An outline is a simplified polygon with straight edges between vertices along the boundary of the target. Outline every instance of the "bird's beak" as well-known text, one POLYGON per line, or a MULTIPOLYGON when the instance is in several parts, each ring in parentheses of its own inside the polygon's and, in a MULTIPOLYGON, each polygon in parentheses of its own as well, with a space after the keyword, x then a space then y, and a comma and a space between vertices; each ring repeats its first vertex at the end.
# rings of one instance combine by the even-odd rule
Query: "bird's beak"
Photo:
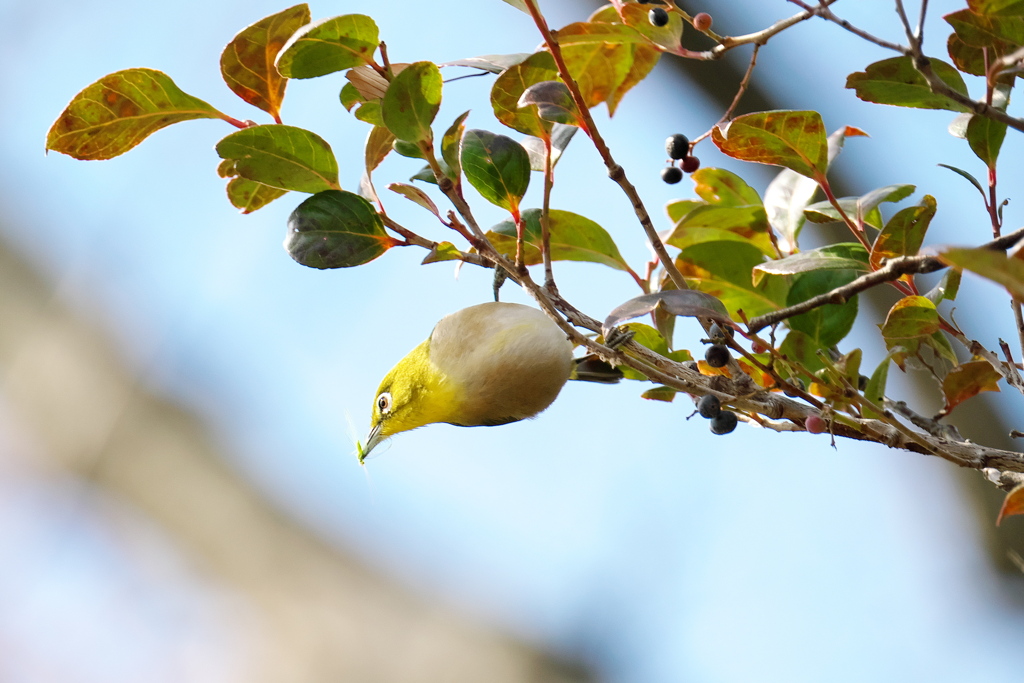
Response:
POLYGON ((359 449, 358 459, 361 465, 365 463, 365 460, 377 445, 388 437, 382 435, 381 430, 381 423, 376 423, 371 429, 367 437, 365 446, 359 449))

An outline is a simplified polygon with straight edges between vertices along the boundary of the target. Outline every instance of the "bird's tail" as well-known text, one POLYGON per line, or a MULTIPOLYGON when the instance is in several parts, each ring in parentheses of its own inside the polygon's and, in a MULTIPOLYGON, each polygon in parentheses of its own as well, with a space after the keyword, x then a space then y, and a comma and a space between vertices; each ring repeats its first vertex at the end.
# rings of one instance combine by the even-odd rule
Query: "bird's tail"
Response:
POLYGON ((624 376, 622 371, 592 354, 574 359, 574 366, 570 376, 570 380, 584 381, 611 384, 619 382, 624 376))

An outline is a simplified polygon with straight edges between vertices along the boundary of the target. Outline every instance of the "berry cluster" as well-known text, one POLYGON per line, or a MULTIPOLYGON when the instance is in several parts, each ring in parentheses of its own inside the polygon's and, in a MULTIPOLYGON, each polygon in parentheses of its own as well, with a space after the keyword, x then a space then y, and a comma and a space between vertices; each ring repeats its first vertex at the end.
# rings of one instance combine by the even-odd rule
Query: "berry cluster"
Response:
MULTIPOLYGON (((697 407, 699 415, 711 421, 710 428, 712 432, 717 435, 728 434, 734 430, 738 421, 736 414, 731 411, 722 409, 720 400, 715 395, 704 395, 698 402, 697 407)), ((705 355, 706 362, 712 367, 718 368, 726 366, 731 358, 728 348, 723 342, 727 333, 719 325, 713 324, 709 331, 712 343, 708 348, 705 355)))
POLYGON ((671 165, 661 171, 661 176, 664 182, 671 184, 678 183, 682 178, 684 173, 692 173, 700 168, 700 161, 697 157, 690 155, 690 143, 687 137, 681 134, 675 134, 666 139, 666 150, 671 160, 671 165), (675 161, 680 161, 679 167, 675 166, 675 161))

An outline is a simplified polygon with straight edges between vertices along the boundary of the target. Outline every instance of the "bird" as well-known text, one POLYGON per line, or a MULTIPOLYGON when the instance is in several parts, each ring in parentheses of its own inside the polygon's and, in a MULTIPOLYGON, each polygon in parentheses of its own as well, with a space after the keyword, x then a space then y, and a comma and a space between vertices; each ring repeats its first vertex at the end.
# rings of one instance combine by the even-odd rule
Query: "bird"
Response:
POLYGON ((573 344, 555 322, 538 309, 520 304, 504 302, 489 302, 468 307, 446 316, 437 323, 428 338, 397 363, 381 381, 373 404, 370 429, 365 446, 357 445, 360 464, 383 441, 396 434, 434 423, 446 423, 466 427, 503 425, 534 417, 551 405, 574 371, 573 344))

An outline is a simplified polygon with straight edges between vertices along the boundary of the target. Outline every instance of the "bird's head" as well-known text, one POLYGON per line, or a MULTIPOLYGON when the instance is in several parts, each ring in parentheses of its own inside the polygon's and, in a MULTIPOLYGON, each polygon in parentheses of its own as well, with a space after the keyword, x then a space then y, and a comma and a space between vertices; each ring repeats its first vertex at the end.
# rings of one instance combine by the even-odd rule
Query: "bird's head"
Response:
POLYGON ((372 410, 370 431, 365 446, 359 449, 359 459, 361 463, 378 444, 397 433, 417 428, 431 423, 452 421, 457 416, 459 392, 430 360, 430 341, 426 340, 418 346, 399 362, 383 379, 376 393, 372 410))

